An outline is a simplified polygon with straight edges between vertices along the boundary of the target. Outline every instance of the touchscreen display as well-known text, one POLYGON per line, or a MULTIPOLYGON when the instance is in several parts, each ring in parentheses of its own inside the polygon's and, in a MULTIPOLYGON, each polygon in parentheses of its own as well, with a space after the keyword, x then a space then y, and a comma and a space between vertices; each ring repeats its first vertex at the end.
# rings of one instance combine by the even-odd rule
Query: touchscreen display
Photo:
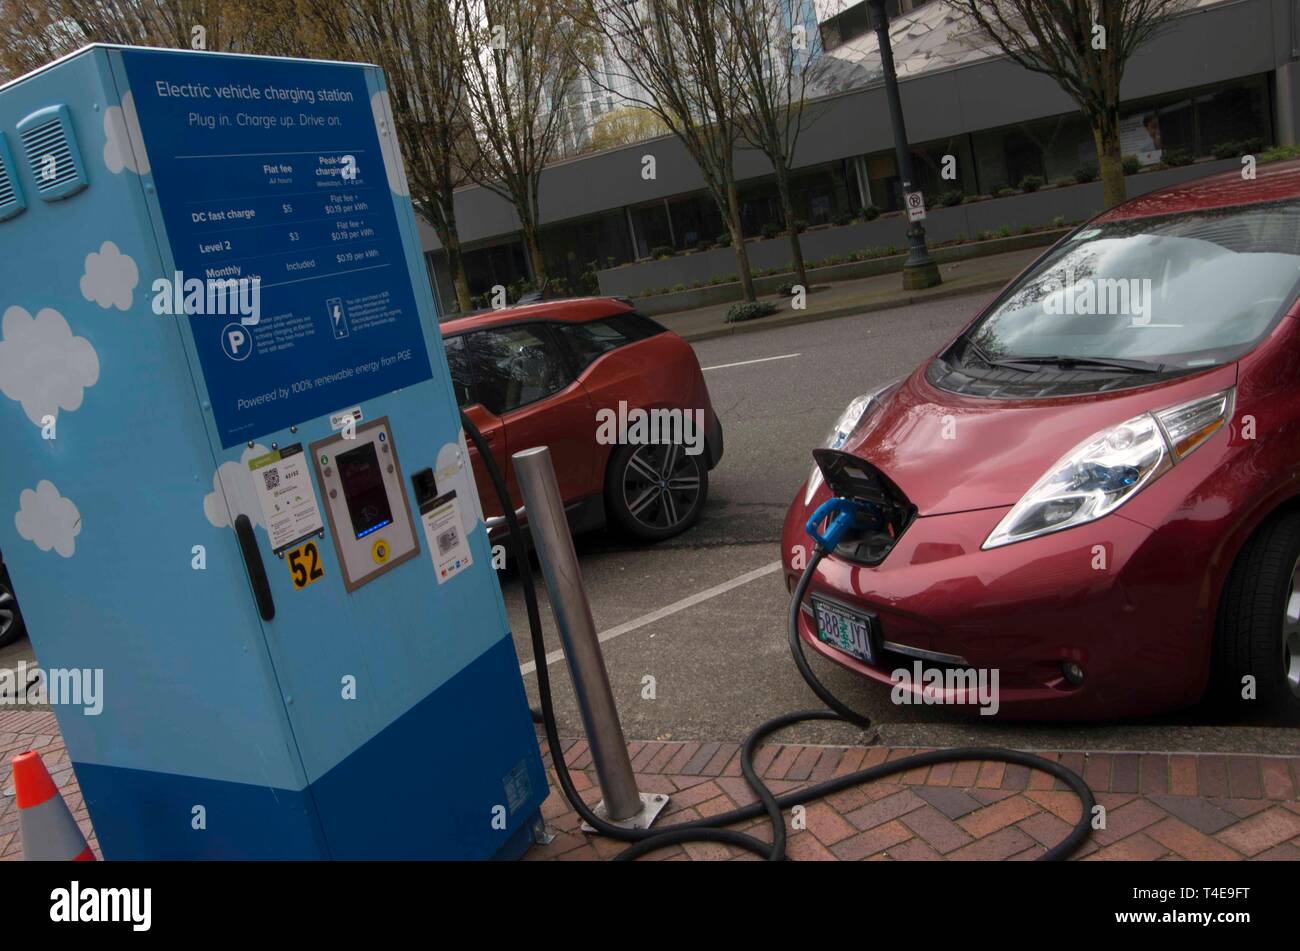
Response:
POLYGON ((392 513, 374 443, 367 442, 336 457, 336 464, 355 535, 360 539, 392 523, 392 513))

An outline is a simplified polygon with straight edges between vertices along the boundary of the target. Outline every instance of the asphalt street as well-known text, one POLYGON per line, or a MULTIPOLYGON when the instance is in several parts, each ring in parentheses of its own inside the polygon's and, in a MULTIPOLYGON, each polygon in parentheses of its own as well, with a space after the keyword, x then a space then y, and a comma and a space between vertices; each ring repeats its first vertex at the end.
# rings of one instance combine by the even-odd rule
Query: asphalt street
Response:
MULTIPOLYGON (((740 741, 760 722, 783 712, 819 706, 789 658, 785 635, 788 595, 776 564, 784 512, 811 467, 811 453, 850 399, 910 371, 949 339, 990 296, 983 294, 840 319, 698 342, 695 347, 725 432, 725 457, 711 474, 708 505, 697 527, 668 542, 640 548, 606 532, 579 537, 577 548, 616 701, 628 739, 740 741)), ((943 708, 891 704, 888 692, 815 657, 813 665, 837 694, 873 719, 881 742, 902 746, 1003 745, 1029 749, 1121 749, 1139 751, 1227 751, 1293 754, 1300 743, 1299 730, 1261 722, 1226 722, 1200 707, 1144 721, 1062 725, 996 721, 943 708)), ((557 713, 563 735, 581 735, 581 724, 543 584, 538 578, 557 713)), ((502 583, 531 700, 536 703, 536 681, 520 583, 514 570, 503 573, 502 583)), ((861 742, 861 732, 840 724, 807 724, 788 729, 781 738, 796 742, 861 742)))

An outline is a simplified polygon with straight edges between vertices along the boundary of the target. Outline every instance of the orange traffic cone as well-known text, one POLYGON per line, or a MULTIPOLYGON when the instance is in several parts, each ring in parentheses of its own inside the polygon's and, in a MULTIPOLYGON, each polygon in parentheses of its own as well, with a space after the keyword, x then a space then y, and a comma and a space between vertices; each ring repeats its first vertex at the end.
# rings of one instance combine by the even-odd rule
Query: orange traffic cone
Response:
POLYGON ((56 861, 95 861, 95 856, 37 752, 29 751, 14 757, 12 762, 15 796, 25 860, 56 861))

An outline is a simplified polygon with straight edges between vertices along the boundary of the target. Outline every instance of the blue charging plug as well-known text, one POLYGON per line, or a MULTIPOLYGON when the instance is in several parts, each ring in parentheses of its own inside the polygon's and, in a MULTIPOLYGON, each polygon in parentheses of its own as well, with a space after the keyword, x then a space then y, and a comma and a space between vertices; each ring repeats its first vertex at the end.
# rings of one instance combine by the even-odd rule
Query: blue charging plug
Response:
POLYGON ((820 505, 815 511, 805 526, 807 532, 823 552, 828 554, 834 551, 843 535, 855 524, 860 508, 859 503, 851 499, 842 497, 832 497, 820 505), (830 521, 824 533, 817 532, 817 524, 829 517, 830 521))

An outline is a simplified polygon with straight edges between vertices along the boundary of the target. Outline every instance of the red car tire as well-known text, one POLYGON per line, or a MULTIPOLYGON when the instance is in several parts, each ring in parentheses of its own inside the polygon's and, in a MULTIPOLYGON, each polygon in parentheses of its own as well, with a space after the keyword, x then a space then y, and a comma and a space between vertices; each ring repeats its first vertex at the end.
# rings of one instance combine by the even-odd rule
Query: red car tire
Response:
POLYGON ((638 539, 656 541, 672 537, 684 531, 696 522, 707 499, 708 489, 707 453, 688 454, 681 445, 622 445, 612 453, 606 470, 605 495, 607 513, 613 522, 638 539))
POLYGON ((1225 585, 1216 621, 1213 688, 1219 702, 1240 704, 1245 700, 1247 677, 1254 679, 1255 702, 1269 712, 1300 714, 1300 512, 1291 511, 1267 522, 1252 536, 1235 561, 1225 585))

